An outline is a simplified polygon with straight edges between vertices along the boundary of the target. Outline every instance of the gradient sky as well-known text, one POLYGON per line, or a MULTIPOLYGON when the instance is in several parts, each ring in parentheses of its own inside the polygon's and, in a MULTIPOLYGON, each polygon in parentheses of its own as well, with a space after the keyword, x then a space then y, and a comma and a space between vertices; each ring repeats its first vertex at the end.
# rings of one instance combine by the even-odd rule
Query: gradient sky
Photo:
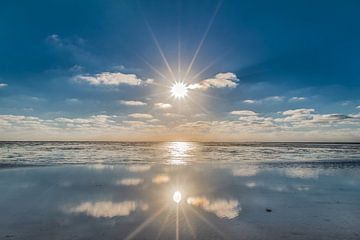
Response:
POLYGON ((212 1, 175 0, 69 1, 15 1, 0 2, 0 140, 187 140, 232 141, 360 141, 360 5, 359 1, 240 1, 236 0, 212 1), (170 89, 173 81, 183 81, 190 87, 188 96, 181 100, 171 97, 170 89))

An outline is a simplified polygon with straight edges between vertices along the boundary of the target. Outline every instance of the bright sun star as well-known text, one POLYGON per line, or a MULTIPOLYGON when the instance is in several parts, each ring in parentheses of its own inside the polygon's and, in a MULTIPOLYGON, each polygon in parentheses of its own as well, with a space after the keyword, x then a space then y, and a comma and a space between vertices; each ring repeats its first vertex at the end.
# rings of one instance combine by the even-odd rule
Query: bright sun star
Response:
POLYGON ((175 82, 171 88, 171 94, 176 98, 180 99, 185 97, 186 96, 187 96, 188 89, 187 85, 183 82, 175 82))
POLYGON ((176 191, 173 195, 173 200, 178 204, 181 200, 181 193, 178 191, 176 191))

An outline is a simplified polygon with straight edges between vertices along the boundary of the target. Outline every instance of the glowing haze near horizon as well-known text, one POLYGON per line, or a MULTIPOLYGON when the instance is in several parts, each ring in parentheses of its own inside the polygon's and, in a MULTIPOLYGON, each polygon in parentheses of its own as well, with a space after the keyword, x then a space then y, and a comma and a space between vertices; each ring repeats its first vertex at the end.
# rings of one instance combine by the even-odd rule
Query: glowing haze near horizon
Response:
POLYGON ((188 0, 166 1, 130 1, 68 1, 0 2, 0 140, 106 140, 137 141, 160 140, 247 141, 360 141, 360 80, 359 65, 360 17, 357 11, 360 5, 356 0, 347 4, 324 1, 309 3, 301 1, 192 1, 188 0))

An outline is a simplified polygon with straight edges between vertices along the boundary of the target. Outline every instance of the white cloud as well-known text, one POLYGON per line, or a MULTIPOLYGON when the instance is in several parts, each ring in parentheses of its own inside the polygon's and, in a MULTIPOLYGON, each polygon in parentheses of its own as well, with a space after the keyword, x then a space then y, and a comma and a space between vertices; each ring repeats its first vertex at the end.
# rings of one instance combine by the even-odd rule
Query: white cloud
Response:
POLYGON ((191 84, 187 87, 190 89, 197 89, 206 90, 210 88, 235 88, 238 84, 239 79, 237 77, 234 73, 228 72, 226 73, 220 73, 216 74, 213 78, 206 79, 199 82, 199 83, 191 84))
POLYGON ((248 110, 236 110, 238 111, 234 111, 230 112, 231 115, 246 116, 255 116, 259 115, 255 112, 248 110))
POLYGON ((4 83, 0 83, 0 88, 4 88, 8 86, 8 84, 4 83))
POLYGON ((356 107, 356 109, 360 109, 360 105, 356 107))
POLYGON ((172 105, 168 103, 162 103, 158 102, 160 103, 156 103, 153 105, 157 108, 162 109, 168 109, 172 107, 172 105))
POLYGON ((145 85, 146 84, 150 84, 148 85, 153 84, 155 83, 155 80, 153 79, 149 79, 151 78, 144 80, 145 85))
POLYGON ((225 218, 232 219, 238 216, 241 209, 239 202, 237 200, 233 200, 219 199, 212 201, 205 197, 188 197, 187 199, 187 203, 192 206, 199 207, 208 212, 214 213, 217 217, 221 218, 225 218))
POLYGON ((288 100, 291 102, 301 102, 306 100, 306 98, 304 97, 293 97, 288 100))
POLYGON ((127 201, 115 203, 110 201, 101 201, 97 202, 84 202, 77 206, 69 208, 66 212, 73 213, 83 213, 89 216, 99 218, 110 218, 115 217, 126 216, 130 215, 130 213, 135 211, 139 209, 144 211, 148 209, 148 205, 146 204, 138 203, 134 201, 127 201))
POLYGON ((138 113, 135 113, 127 115, 132 118, 139 119, 151 119, 154 117, 150 114, 138 113))
POLYGON ((243 103, 249 104, 253 104, 257 102, 255 100, 247 99, 248 100, 244 100, 243 103))
POLYGON ((316 110, 312 109, 309 109, 304 108, 300 109, 297 109, 284 111, 282 114, 285 115, 305 115, 313 113, 316 110))
POLYGON ((161 121, 158 119, 154 119, 156 118, 152 119, 146 120, 146 122, 151 123, 157 123, 161 121))
POLYGON ((146 106, 147 104, 147 103, 140 101, 131 100, 127 101, 125 100, 120 100, 119 103, 123 105, 130 106, 146 106))
POLYGON ((74 80, 81 82, 86 82, 92 85, 123 85, 138 86, 146 84, 151 84, 155 81, 151 79, 143 80, 134 74, 127 74, 119 72, 103 72, 93 75, 78 75, 74 77, 74 80))

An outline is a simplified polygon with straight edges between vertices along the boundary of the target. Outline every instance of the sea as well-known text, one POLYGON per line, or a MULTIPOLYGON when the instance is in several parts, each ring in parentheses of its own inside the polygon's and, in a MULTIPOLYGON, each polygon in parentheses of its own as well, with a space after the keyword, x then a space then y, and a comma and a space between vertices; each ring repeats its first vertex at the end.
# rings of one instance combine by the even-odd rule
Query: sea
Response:
POLYGON ((275 239, 360 239, 360 143, 274 143, 156 142, 0 142, 0 239, 46 240, 51 239, 152 239, 275 239))

